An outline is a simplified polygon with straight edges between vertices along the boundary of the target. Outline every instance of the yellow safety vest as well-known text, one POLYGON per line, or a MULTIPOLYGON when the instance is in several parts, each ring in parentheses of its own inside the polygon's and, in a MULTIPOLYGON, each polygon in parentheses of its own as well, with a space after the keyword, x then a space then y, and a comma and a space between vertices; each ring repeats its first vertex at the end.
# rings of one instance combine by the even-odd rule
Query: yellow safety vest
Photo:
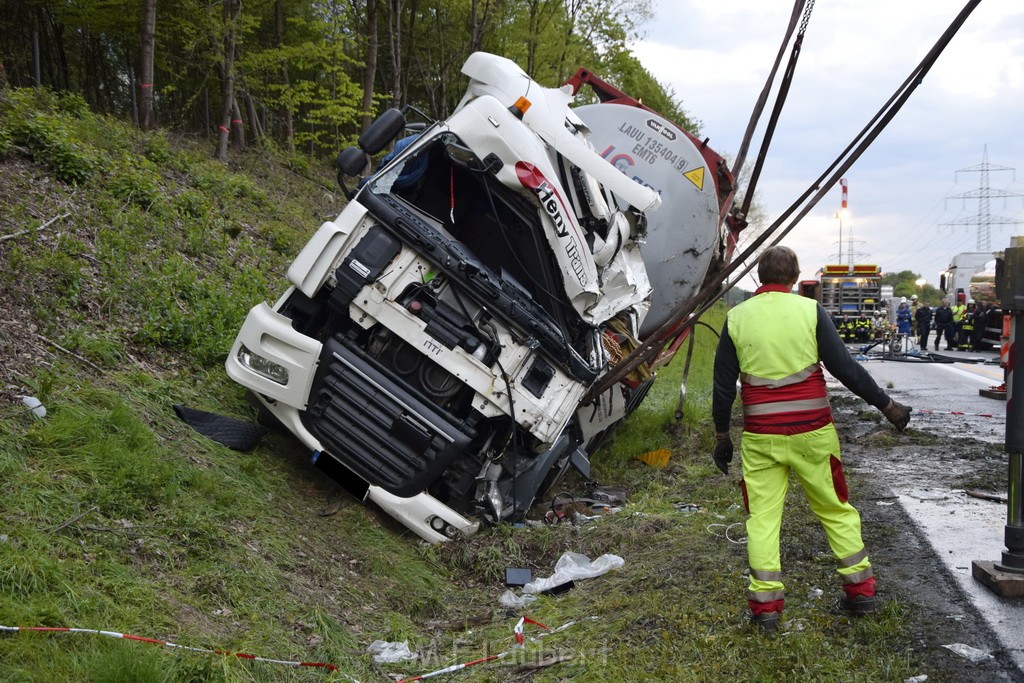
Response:
POLYGON ((769 286, 728 313, 728 332, 736 350, 740 373, 745 432, 791 435, 814 430, 832 422, 823 373, 819 361, 816 336, 817 320, 817 304, 813 300, 783 291, 775 291, 769 286))

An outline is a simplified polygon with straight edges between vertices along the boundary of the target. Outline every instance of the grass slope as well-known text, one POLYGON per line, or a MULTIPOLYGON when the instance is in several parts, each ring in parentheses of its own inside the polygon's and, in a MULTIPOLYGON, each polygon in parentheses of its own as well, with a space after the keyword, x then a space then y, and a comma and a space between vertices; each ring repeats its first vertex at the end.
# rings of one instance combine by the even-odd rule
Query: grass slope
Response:
MULTIPOLYGON (((356 504, 314 469, 294 442, 273 434, 253 453, 235 453, 195 434, 175 418, 170 405, 179 403, 244 418, 252 416, 240 388, 226 381, 220 364, 246 309, 279 293, 288 259, 322 220, 340 210, 325 170, 276 152, 237 155, 229 169, 208 160, 208 146, 138 133, 119 121, 94 116, 74 96, 0 90, 0 238, 0 286, 0 603, 0 625, 69 626, 127 632, 192 646, 339 665, 341 672, 291 668, 95 636, 24 633, 0 639, 0 679, 20 681, 195 681, 386 680, 504 651, 512 644, 512 627, 523 613, 550 626, 577 623, 501 660, 453 674, 448 680, 845 680, 900 680, 918 672, 903 634, 907 610, 892 602, 878 620, 850 622, 829 606, 839 593, 827 544, 801 501, 786 514, 784 559, 790 590, 788 634, 764 638, 745 624, 743 527, 735 478, 719 476, 710 461, 710 362, 716 337, 698 327, 684 421, 673 422, 684 355, 663 371, 650 397, 593 460, 596 479, 629 490, 627 507, 588 524, 489 528, 472 538, 428 548, 372 509, 356 504), (623 556, 626 566, 557 597, 544 597, 523 611, 498 607, 505 567, 526 566, 545 576, 565 550, 623 556), (410 641, 423 657, 417 662, 376 666, 364 650, 375 639, 410 641), (642 465, 633 456, 664 447, 673 455, 663 470, 642 465), (17 400, 22 393, 40 397, 50 414, 37 420, 17 400), (674 503, 699 504, 697 512, 679 510, 674 503)), ((569 479, 563 488, 581 494, 583 482, 569 479)), ((720 328, 721 309, 705 318, 720 328)))

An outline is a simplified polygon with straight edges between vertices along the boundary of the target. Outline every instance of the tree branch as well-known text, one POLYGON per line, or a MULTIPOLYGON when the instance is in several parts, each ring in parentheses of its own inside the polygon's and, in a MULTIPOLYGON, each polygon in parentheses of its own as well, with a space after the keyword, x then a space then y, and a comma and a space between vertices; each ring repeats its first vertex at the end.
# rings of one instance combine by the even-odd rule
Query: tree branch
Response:
POLYGON ((39 232, 47 228, 56 221, 69 217, 72 212, 67 212, 54 217, 48 220, 36 228, 23 230, 8 235, 0 236, 0 242, 10 240, 22 235, 29 234, 33 232, 39 232))

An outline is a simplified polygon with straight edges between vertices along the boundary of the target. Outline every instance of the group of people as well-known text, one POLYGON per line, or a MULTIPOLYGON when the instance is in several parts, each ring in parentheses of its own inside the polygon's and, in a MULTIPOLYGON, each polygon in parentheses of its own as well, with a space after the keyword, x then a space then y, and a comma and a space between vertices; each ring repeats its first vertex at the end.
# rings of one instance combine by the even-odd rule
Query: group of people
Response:
MULTIPOLYGON (((974 302, 965 303, 961 294, 957 304, 951 306, 944 300, 939 307, 933 308, 926 302, 919 303, 916 294, 909 299, 902 297, 895 312, 896 324, 895 331, 904 337, 917 338, 922 350, 927 350, 932 331, 935 330, 934 347, 938 351, 943 338, 946 342, 945 350, 979 350, 985 328, 998 323, 999 312, 992 303, 979 305, 974 302)), ((873 316, 832 315, 831 320, 841 339, 847 343, 862 343, 884 338, 890 329, 890 323, 883 311, 876 311, 873 316)))
POLYGON ((864 315, 855 316, 832 316, 832 322, 844 342, 850 343, 870 341, 880 336, 882 327, 877 315, 875 320, 864 315))
POLYGON ((898 330, 901 334, 918 336, 921 350, 927 349, 931 330, 935 330, 934 350, 938 350, 944 336, 946 341, 945 350, 979 350, 986 325, 997 323, 998 311, 992 302, 979 306, 974 302, 965 303, 961 297, 953 307, 944 299, 938 308, 933 309, 925 302, 918 305, 916 295, 911 298, 912 303, 908 305, 906 298, 902 299, 897 311, 897 320, 898 330))

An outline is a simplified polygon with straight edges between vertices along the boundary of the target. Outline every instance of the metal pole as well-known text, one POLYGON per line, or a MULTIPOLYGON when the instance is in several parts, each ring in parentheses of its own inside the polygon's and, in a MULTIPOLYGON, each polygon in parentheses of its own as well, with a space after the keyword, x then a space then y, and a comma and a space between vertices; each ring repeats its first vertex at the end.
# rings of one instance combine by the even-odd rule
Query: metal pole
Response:
POLYGON ((1024 468, 1024 376, 1016 377, 1023 359, 1021 353, 1024 342, 1024 244, 1005 250, 1003 272, 1010 285, 1006 287, 1001 298, 1005 309, 1011 312, 1009 355, 1007 362, 1007 394, 1005 440, 1005 448, 1008 454, 1008 476, 1007 521, 1004 532, 1004 539, 1007 550, 1002 553, 1002 561, 996 568, 1005 571, 1024 573, 1024 468))

